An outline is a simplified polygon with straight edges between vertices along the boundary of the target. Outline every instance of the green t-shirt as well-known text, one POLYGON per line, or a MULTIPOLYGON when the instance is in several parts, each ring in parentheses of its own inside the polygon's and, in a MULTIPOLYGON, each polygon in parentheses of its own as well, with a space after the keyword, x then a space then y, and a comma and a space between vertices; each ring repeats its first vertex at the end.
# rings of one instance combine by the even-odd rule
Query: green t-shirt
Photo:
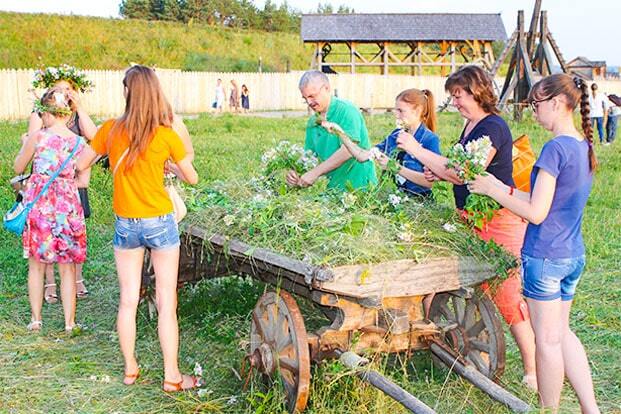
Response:
MULTIPOLYGON (((359 110, 351 103, 333 96, 327 113, 327 121, 338 124, 351 139, 364 149, 370 149, 368 133, 364 120, 359 110)), ((337 188, 346 191, 348 182, 354 188, 363 188, 371 184, 376 184, 377 180, 372 160, 361 163, 352 157, 340 166, 327 174, 329 181, 328 188, 337 188)), ((317 114, 314 114, 308 121, 306 129, 305 149, 313 151, 318 157, 321 162, 325 161, 341 147, 340 139, 336 135, 328 133, 328 131, 316 124, 317 114)))

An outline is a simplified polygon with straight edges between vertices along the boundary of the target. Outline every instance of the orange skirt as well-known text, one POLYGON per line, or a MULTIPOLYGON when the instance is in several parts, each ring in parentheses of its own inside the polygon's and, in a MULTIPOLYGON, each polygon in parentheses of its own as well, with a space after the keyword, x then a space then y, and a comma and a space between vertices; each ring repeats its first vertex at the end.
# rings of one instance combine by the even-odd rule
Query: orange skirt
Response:
MULTIPOLYGON (((496 212, 491 220, 483 225, 482 229, 474 228, 475 233, 484 241, 492 240, 517 258, 520 256, 526 230, 527 222, 507 209, 503 208, 496 212)), ((510 270, 508 278, 495 288, 492 296, 488 282, 484 282, 481 286, 484 292, 491 297, 507 324, 512 325, 528 320, 529 316, 527 305, 522 296, 522 288, 519 268, 510 270)), ((463 219, 467 219, 468 213, 460 209, 460 214, 463 219)))

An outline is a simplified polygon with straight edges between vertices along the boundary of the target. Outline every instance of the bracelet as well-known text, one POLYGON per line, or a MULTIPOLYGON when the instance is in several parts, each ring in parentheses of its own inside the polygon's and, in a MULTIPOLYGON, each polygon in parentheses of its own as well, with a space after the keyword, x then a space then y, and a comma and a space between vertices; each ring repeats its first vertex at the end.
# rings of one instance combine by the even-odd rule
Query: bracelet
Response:
POLYGON ((515 188, 513 186, 509 186, 509 195, 512 196, 514 192, 515 188))

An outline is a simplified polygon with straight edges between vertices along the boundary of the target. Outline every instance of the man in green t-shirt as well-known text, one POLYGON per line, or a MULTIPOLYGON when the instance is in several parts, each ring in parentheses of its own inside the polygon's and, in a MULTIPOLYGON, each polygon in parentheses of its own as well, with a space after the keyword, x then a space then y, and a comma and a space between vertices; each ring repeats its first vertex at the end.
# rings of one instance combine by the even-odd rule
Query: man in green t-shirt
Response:
POLYGON ((370 143, 366 126, 360 111, 350 102, 332 96, 328 78, 324 73, 317 71, 306 71, 298 84, 303 98, 311 109, 315 112, 308 121, 306 129, 305 149, 313 151, 320 160, 320 164, 300 177, 295 171, 289 171, 287 175, 287 181, 290 185, 304 187, 311 186, 320 176, 325 175, 329 180, 328 188, 336 188, 344 191, 350 186, 354 188, 364 188, 371 184, 377 184, 377 179, 372 161, 360 162, 352 158, 348 150, 342 145, 338 137, 316 123, 319 118, 339 125, 347 135, 363 149, 370 149, 370 143))

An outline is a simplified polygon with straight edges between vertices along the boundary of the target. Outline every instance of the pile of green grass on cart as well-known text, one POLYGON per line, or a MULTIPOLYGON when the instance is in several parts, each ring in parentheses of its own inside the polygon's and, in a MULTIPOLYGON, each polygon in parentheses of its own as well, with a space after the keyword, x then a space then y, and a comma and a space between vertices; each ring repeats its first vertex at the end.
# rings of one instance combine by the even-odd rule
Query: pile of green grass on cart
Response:
POLYGON ((476 237, 470 228, 460 220, 454 209, 431 200, 408 196, 398 191, 390 173, 378 171, 380 184, 366 191, 352 190, 344 192, 327 189, 327 179, 321 179, 309 188, 289 188, 284 181, 284 170, 268 176, 223 182, 213 182, 207 187, 191 190, 185 194, 189 212, 184 225, 198 225, 210 235, 218 234, 247 243, 254 247, 266 248, 287 256, 317 265, 333 266, 366 263, 377 263, 401 259, 412 259, 422 262, 429 258, 453 256, 470 256, 490 264, 502 275, 514 265, 514 259, 503 249, 493 243, 486 243, 476 237))

